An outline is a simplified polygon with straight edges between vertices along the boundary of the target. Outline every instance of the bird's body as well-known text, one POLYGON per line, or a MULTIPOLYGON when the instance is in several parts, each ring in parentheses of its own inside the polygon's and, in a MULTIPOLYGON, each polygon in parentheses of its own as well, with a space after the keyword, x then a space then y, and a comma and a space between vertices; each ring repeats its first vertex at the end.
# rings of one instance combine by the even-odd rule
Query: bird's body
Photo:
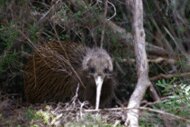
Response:
POLYGON ((97 106, 95 107, 100 107, 96 104, 97 96, 97 82, 100 82, 103 78, 103 83, 100 89, 101 93, 100 98, 100 106, 104 106, 109 102, 112 97, 114 90, 114 78, 111 77, 110 74, 112 72, 113 68, 112 62, 110 57, 104 49, 98 48, 90 48, 85 46, 81 44, 64 42, 50 42, 50 43, 42 45, 36 48, 34 52, 26 64, 24 69, 25 71, 24 78, 25 86, 25 93, 27 101, 34 103, 39 102, 43 102, 60 101, 65 102, 70 100, 76 93, 77 86, 79 87, 78 96, 80 100, 87 100, 92 104, 97 106))

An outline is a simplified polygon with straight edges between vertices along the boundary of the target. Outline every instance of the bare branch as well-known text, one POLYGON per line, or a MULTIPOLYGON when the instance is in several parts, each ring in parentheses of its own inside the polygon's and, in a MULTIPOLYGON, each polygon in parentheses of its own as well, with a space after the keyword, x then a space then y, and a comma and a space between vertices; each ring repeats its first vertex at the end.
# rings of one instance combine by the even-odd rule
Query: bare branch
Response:
POLYGON ((182 73, 168 74, 160 74, 156 76, 150 78, 150 80, 154 81, 155 80, 164 79, 162 78, 168 79, 174 77, 189 77, 190 76, 190 72, 184 72, 186 73, 182 73))
MULTIPOLYGON (((104 21, 103 26, 101 36, 101 41, 100 42, 101 46, 100 46, 102 49, 103 45, 104 38, 105 32, 105 23, 104 21)), ((104 11, 104 17, 106 18, 108 6, 108 0, 106 0, 104 6, 105 4, 104 11)))
MULTIPOLYGON (((105 21, 107 19, 101 18, 100 21, 103 22, 107 23, 106 24, 108 28, 109 27, 114 33, 118 34, 118 35, 123 41, 126 45, 133 46, 133 38, 132 34, 128 32, 123 28, 122 28, 111 21, 109 20, 105 22, 105 21)), ((160 47, 154 45, 149 42, 146 42, 146 48, 147 52, 154 54, 163 56, 168 54, 168 52, 164 49, 160 47)))

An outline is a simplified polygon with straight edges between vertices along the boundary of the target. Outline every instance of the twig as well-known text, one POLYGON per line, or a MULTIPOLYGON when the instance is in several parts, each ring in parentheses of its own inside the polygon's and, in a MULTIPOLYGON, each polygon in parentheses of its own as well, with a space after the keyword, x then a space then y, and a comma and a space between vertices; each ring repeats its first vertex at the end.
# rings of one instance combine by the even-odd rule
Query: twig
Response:
POLYGON ((109 18, 107 19, 110 20, 116 16, 117 12, 116 13, 116 8, 114 4, 112 2, 108 1, 108 3, 112 6, 114 10, 114 14, 109 18))
MULTIPOLYGON (((101 35, 101 39, 100 43, 101 45, 100 46, 102 49, 103 45, 104 38, 105 32, 105 25, 106 19, 105 22, 104 21, 103 26, 101 35)), ((105 19, 106 18, 108 6, 108 0, 105 1, 104 14, 105 19)))
MULTIPOLYGON (((145 107, 133 108, 121 107, 123 108, 115 108, 103 109, 101 110, 100 108, 99 112, 102 111, 110 111, 108 112, 117 111, 127 111, 133 109, 137 109, 151 112, 161 114, 175 119, 182 120, 186 122, 190 123, 190 120, 183 117, 178 116, 164 111, 150 108, 145 107)), ((84 112, 97 112, 97 110, 92 109, 90 110, 89 108, 88 110, 84 110, 84 112)))
POLYGON ((58 6, 62 5, 60 4, 61 0, 57 0, 53 6, 51 6, 51 8, 44 14, 43 15, 39 20, 37 24, 42 24, 51 12, 52 14, 54 10, 55 12, 55 9, 58 9, 57 5, 58 6))
POLYGON ((184 72, 186 73, 182 73, 170 74, 160 74, 156 76, 150 78, 151 81, 158 80, 163 78, 168 79, 174 77, 182 77, 189 76, 190 74, 190 72, 184 72))
MULTIPOLYGON (((171 58, 157 57, 159 58, 152 59, 148 59, 149 64, 150 63, 153 63, 158 64, 164 62, 169 64, 173 64, 177 63, 177 60, 172 58, 171 58)), ((130 64, 134 64, 136 62, 134 58, 126 59, 125 58, 121 60, 121 62, 125 62, 130 64)))
MULTIPOLYGON (((110 20, 115 17, 117 13, 115 5, 111 2, 107 0, 105 1, 112 6, 114 10, 114 14, 110 17, 105 19, 110 20)), ((103 2, 101 0, 97 0, 96 4, 100 2, 101 3, 103 2)), ((81 1, 82 1, 83 0, 81 0, 81 1)))

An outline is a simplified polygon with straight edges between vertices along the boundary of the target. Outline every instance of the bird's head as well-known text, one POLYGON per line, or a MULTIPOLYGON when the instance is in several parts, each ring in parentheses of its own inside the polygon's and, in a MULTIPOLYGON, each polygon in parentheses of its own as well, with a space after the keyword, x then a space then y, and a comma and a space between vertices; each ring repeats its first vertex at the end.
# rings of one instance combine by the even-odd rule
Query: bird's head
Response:
POLYGON ((91 49, 88 49, 86 54, 83 60, 82 66, 86 73, 87 71, 87 76, 93 78, 95 82, 96 86, 96 109, 98 109, 99 108, 101 92, 103 82, 105 78, 109 78, 112 73, 113 69, 113 65, 112 60, 108 53, 103 49, 99 48, 95 48, 91 49))

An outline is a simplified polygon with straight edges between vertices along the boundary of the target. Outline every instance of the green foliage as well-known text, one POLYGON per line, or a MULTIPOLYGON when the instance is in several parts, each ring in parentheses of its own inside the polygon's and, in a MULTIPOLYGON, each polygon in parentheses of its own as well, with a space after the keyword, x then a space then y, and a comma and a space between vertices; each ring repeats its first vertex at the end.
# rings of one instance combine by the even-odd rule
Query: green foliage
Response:
POLYGON ((11 0, 0 0, 0 7, 2 7, 9 1, 11 0))
POLYGON ((68 34, 61 34, 60 37, 60 39, 64 41, 68 41, 70 38, 68 34))
POLYGON ((14 52, 11 54, 8 53, 3 56, 1 56, 0 60, 1 58, 0 65, 0 73, 5 72, 8 67, 13 66, 15 66, 13 65, 17 63, 18 55, 18 53, 14 52))
POLYGON ((179 83, 174 80, 176 79, 174 79, 169 82, 165 81, 167 80, 158 81, 157 86, 161 86, 163 89, 163 94, 167 95, 166 99, 165 99, 159 103, 155 105, 155 108, 161 109, 165 109, 164 110, 175 114, 178 115, 190 118, 190 102, 189 104, 190 98, 190 85, 183 83, 184 82, 179 83))
POLYGON ((175 82, 176 78, 171 79, 173 80, 164 80, 166 79, 159 80, 157 81, 156 86, 159 87, 160 90, 161 88, 163 95, 167 95, 174 94, 171 92, 175 92, 173 90, 174 88, 173 83, 175 82))
POLYGON ((26 111, 25 115, 28 121, 29 120, 36 120, 41 119, 41 114, 40 116, 37 112, 36 114, 36 111, 30 108, 29 107, 26 111))
MULTIPOLYGON (((173 78, 169 80, 164 79, 157 81, 156 85, 162 93, 161 93, 163 97, 160 102, 156 103, 150 106, 154 109, 157 109, 162 111, 168 112, 177 116, 184 117, 182 118, 190 119, 190 102, 189 104, 190 98, 190 85, 181 81, 180 80, 176 78, 173 78)), ((153 112, 143 111, 141 114, 140 121, 140 125, 143 127, 162 126, 164 126, 163 120, 161 115, 158 114, 153 112)), ((173 121, 169 123, 173 125, 174 126, 185 126, 185 122, 183 122, 177 119, 173 119, 172 117, 168 117, 168 120, 173 121)))
POLYGON ((25 115, 27 119, 27 120, 32 121, 40 121, 45 124, 47 125, 51 123, 49 122, 55 118, 50 112, 41 110, 37 110, 30 108, 29 107, 26 111, 25 115))
MULTIPOLYGON (((7 50, 11 49, 11 48, 19 34, 16 30, 15 31, 14 25, 13 23, 9 23, 11 24, 7 26, 0 26, 0 39, 2 40, 4 49, 7 50)), ((9 64, 16 62, 17 57, 17 53, 16 52, 10 53, 8 50, 7 52, 3 52, 5 53, 1 55, 0 60, 1 58, 0 65, 0 71, 2 71, 7 67, 8 67, 9 64)))
MULTIPOLYGON (((102 122, 101 116, 96 114, 97 115, 87 114, 86 114, 83 119, 83 120, 72 122, 66 124, 65 127, 113 127, 113 124, 109 124, 103 121, 102 122)), ((118 125, 114 127, 123 127, 122 125, 118 124, 118 125)))
POLYGON ((40 116, 41 119, 42 117, 43 123, 48 124, 50 120, 54 119, 54 118, 52 114, 46 111, 44 111, 40 110, 36 112, 36 115, 40 116))
POLYGON ((190 86, 186 84, 182 84, 184 83, 177 85, 179 86, 174 86, 174 88, 172 89, 166 89, 169 90, 164 92, 174 91, 173 92, 173 94, 172 94, 166 99, 162 101, 156 105, 154 106, 156 107, 160 109, 160 108, 175 114, 178 115, 186 117, 189 117, 190 113, 190 103, 189 105, 190 97, 190 86))
POLYGON ((34 24, 32 25, 29 24, 29 26, 28 31, 30 36, 29 37, 32 42, 36 42, 38 38, 37 36, 39 29, 37 26, 37 25, 34 24))
POLYGON ((140 127, 162 127, 163 126, 163 122, 162 121, 157 114, 152 113, 148 112, 143 112, 141 116, 140 117, 140 127))
POLYGON ((19 35, 18 31, 16 30, 15 25, 12 21, 10 24, 6 26, 0 25, 0 38, 3 42, 3 44, 6 49, 10 49, 14 43, 14 42, 17 38, 19 35))
POLYGON ((41 127, 39 125, 33 124, 35 125, 31 125, 30 127, 41 127))

